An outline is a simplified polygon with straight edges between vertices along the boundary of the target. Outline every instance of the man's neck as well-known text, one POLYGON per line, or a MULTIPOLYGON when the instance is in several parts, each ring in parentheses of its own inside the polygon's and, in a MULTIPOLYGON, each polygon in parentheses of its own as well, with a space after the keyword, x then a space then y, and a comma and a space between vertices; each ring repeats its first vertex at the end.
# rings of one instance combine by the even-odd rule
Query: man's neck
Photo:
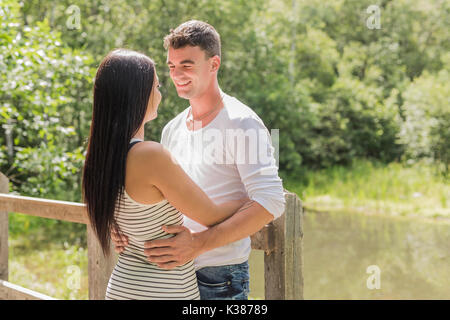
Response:
POLYGON ((217 106, 221 101, 221 91, 218 85, 214 85, 211 89, 206 91, 202 96, 195 98, 189 100, 190 104, 192 108, 193 118, 197 118, 209 112, 213 109, 217 107, 217 106))

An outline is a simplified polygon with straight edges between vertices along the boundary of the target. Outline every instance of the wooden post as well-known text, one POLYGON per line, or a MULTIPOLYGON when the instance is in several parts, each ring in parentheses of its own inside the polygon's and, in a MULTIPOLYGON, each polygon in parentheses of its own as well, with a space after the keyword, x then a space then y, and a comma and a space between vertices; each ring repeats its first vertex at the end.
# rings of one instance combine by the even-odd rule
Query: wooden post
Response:
MULTIPOLYGON (((9 227, 8 220, 8 211, 0 211, 0 280, 8 281, 8 225, 9 227)), ((0 193, 9 193, 9 181, 7 177, 0 172, 0 193)))
POLYGON ((274 244, 272 250, 265 253, 264 261, 265 265, 265 299, 270 300, 282 300, 303 299, 302 248, 303 231, 302 230, 302 209, 301 202, 297 195, 293 193, 286 193, 286 206, 285 213, 279 218, 273 221, 273 227, 269 230, 268 237, 268 241, 274 244))
POLYGON ((104 300, 108 282, 113 269, 117 261, 117 255, 114 250, 113 246, 111 246, 111 252, 109 257, 105 257, 96 236, 89 223, 87 225, 88 260, 88 271, 89 293, 89 300, 104 300))

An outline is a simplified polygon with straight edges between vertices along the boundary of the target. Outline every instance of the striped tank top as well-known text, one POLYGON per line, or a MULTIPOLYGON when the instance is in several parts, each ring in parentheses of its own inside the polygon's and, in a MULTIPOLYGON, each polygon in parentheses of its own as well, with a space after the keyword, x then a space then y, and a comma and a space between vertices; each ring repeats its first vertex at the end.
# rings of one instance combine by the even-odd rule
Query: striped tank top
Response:
POLYGON ((161 228, 164 225, 183 225, 183 215, 165 199, 157 203, 149 205, 136 202, 124 191, 120 204, 116 204, 115 220, 122 233, 128 236, 128 244, 123 252, 119 254, 118 261, 110 277, 106 292, 106 300, 125 300, 176 299, 199 299, 199 294, 194 266, 192 261, 171 270, 160 269, 156 264, 148 262, 144 252, 144 242, 157 239, 167 239, 174 235, 165 233, 161 228))

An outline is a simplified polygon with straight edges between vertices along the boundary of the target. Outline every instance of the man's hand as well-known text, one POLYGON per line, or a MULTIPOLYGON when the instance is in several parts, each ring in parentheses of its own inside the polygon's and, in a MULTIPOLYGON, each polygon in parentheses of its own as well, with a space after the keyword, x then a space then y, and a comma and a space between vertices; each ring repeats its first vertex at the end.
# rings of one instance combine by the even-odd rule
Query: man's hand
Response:
POLYGON ((128 237, 121 232, 120 231, 117 226, 114 225, 111 229, 111 239, 113 243, 115 248, 114 247, 115 252, 119 254, 125 250, 125 248, 128 244, 128 237))
POLYGON ((183 226, 174 225, 172 226, 164 226, 162 227, 165 232, 172 234, 176 234, 174 237, 167 239, 156 240, 145 242, 144 247, 144 254, 148 257, 147 261, 157 264, 160 268, 167 269, 171 269, 183 265, 193 259, 201 253, 199 245, 195 238, 195 234, 192 234, 189 229, 183 226))

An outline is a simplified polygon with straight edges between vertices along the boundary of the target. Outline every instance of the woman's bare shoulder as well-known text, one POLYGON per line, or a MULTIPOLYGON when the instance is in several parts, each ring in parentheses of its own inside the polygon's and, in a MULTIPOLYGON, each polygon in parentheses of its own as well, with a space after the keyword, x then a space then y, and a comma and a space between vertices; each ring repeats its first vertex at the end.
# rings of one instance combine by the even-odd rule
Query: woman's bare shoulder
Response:
POLYGON ((139 143, 138 143, 134 146, 132 148, 129 152, 129 156, 140 159, 144 157, 144 158, 152 155, 157 155, 163 152, 164 151, 164 147, 161 143, 154 141, 143 141, 139 143))
POLYGON ((130 150, 128 157, 128 161, 134 166, 140 167, 146 169, 152 169, 151 172, 155 172, 157 168, 163 168, 167 166, 168 162, 171 158, 170 152, 160 143, 155 141, 144 141, 137 144, 130 150))

